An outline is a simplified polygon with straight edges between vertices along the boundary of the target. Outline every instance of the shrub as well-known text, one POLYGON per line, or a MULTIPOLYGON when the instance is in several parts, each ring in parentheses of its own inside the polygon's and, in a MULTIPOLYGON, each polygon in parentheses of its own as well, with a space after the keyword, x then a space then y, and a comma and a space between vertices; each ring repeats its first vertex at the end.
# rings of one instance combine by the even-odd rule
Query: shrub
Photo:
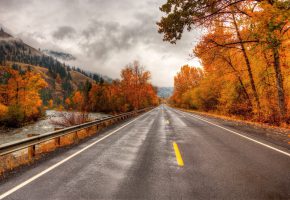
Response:
POLYGON ((8 106, 8 111, 3 120, 5 125, 9 127, 20 127, 24 120, 24 114, 20 106, 18 105, 8 106))
POLYGON ((63 128, 80 124, 90 121, 90 119, 88 113, 80 112, 60 112, 58 118, 58 119, 53 120, 52 118, 50 122, 50 123, 55 126, 57 126, 63 128))

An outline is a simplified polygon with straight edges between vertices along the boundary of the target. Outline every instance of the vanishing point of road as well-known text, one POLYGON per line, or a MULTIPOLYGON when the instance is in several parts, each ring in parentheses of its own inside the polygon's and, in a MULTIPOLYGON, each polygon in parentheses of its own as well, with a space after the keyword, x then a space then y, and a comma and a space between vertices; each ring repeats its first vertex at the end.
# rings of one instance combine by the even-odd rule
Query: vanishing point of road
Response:
POLYGON ((221 121, 187 113, 162 105, 140 116, 109 128, 103 133, 65 151, 52 155, 48 158, 22 170, 16 175, 7 178, 0 182, 0 199, 44 200, 49 199, 67 199, 71 200, 86 199, 290 199, 290 153, 289 148, 280 146, 264 138, 251 134, 252 129, 245 127, 228 126, 221 121))

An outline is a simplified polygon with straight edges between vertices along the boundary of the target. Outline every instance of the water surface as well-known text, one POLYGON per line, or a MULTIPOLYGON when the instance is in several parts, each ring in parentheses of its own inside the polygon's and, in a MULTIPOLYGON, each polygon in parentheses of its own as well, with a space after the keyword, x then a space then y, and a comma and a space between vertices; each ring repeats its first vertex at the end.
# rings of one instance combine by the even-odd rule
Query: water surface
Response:
MULTIPOLYGON (((0 145, 5 143, 14 141, 20 139, 29 137, 26 135, 31 134, 42 134, 53 131, 55 130, 56 126, 51 123, 51 120, 55 120, 59 119, 59 117, 60 111, 51 110, 47 110, 46 113, 46 118, 39 120, 36 122, 19 128, 7 129, 0 129, 0 145)), ((89 118, 92 119, 99 119, 108 115, 100 113, 89 113, 89 118)))

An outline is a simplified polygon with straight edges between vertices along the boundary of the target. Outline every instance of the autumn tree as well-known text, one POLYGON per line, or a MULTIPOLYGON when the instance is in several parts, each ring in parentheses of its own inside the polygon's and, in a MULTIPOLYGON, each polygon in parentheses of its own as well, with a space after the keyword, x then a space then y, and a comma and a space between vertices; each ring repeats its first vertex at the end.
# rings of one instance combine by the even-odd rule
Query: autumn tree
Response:
POLYGON ((216 45, 216 43, 226 43, 231 37, 231 33, 224 30, 222 26, 217 26, 213 32, 206 34, 195 48, 194 51, 195 55, 201 59, 204 68, 208 75, 213 73, 217 74, 221 77, 224 77, 228 75, 233 75, 235 78, 244 98, 241 98, 242 101, 246 102, 249 109, 252 109, 252 99, 251 95, 248 91, 247 85, 248 81, 248 76, 245 76, 243 72, 245 71, 244 67, 246 62, 241 62, 243 55, 239 49, 235 48, 225 48, 222 46, 216 45), (215 42, 212 41, 215 40, 215 42))
POLYGON ((184 92, 197 86, 200 82, 203 76, 203 73, 201 69, 200 68, 192 67, 191 67, 187 65, 183 65, 180 70, 174 78, 174 84, 176 91, 183 93, 184 92))
MULTIPOLYGON (((8 67, 1 67, 0 69, 1 73, 1 77, 0 77, 2 84, 1 83, 0 103, 8 108, 8 112, 10 115, 8 114, 7 119, 8 120, 9 116, 13 115, 17 113, 21 116, 21 120, 18 122, 33 120, 37 118, 41 115, 41 110, 42 102, 40 96, 40 90, 46 87, 47 83, 44 81, 40 75, 31 71, 26 71, 21 74, 19 72, 8 67)), ((12 124, 14 119, 10 119, 12 124)), ((17 124, 16 120, 14 124, 17 124)))
POLYGON ((72 100, 74 107, 75 110, 84 111, 84 105, 85 107, 84 102, 85 104, 84 100, 84 96, 80 91, 76 91, 72 98, 72 100))
POLYGON ((250 22, 251 26, 249 35, 254 39, 258 41, 258 44, 262 47, 264 51, 270 51, 270 53, 275 74, 276 85, 277 95, 277 100, 279 107, 279 111, 282 118, 284 121, 286 116, 287 110, 285 96, 284 84, 281 57, 285 55, 285 50, 286 46, 289 41, 289 36, 290 26, 289 21, 290 15, 289 8, 290 10, 290 5, 289 1, 270 0, 268 1, 261 1, 258 6, 251 14, 250 22))
POLYGON ((124 68, 121 72, 121 83, 122 91, 123 91, 127 102, 131 105, 133 109, 139 109, 144 106, 143 104, 142 93, 145 92, 144 89, 149 84, 148 82, 150 78, 150 73, 149 71, 145 71, 143 67, 141 67, 139 63, 136 61, 132 64, 130 64, 124 68))
POLYGON ((187 65, 183 66, 182 66, 180 70, 174 78, 174 90, 172 98, 175 104, 185 107, 190 107, 190 102, 185 102, 184 98, 188 99, 189 95, 188 91, 189 92, 199 85, 203 77, 203 73, 201 69, 199 68, 191 67, 187 65))

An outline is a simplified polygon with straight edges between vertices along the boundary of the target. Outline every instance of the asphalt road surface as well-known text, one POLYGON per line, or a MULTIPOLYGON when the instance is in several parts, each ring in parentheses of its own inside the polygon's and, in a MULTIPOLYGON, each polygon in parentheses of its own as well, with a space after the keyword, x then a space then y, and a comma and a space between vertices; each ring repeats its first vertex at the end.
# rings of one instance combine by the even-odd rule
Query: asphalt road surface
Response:
POLYGON ((0 199, 21 199, 30 200, 63 199, 73 200, 86 199, 290 199, 290 153, 289 148, 282 147, 262 138, 253 136, 249 132, 245 133, 239 128, 223 126, 222 122, 186 113, 164 106, 159 107, 134 119, 129 120, 109 129, 103 134, 87 141, 67 151, 60 153, 45 161, 28 168, 16 176, 12 176, 0 183, 0 199))

